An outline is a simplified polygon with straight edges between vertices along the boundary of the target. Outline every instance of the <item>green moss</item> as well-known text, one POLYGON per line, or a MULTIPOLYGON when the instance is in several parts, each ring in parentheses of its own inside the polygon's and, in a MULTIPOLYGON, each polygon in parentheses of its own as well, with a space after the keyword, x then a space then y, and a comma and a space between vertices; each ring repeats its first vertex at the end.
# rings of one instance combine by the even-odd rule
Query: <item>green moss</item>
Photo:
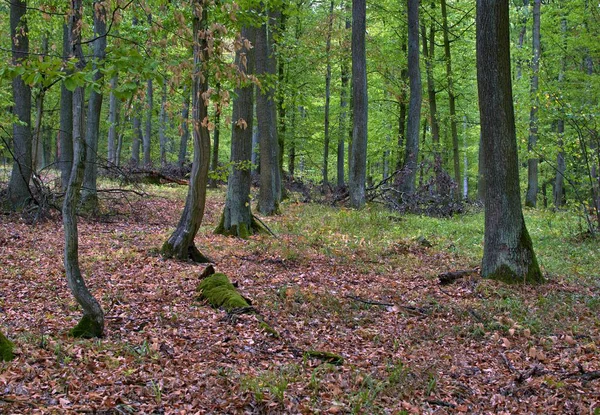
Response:
POLYGON ((228 236, 233 236, 238 237, 242 239, 248 239, 252 234, 268 233, 266 229, 252 216, 250 225, 244 222, 236 225, 231 225, 231 227, 227 229, 225 226, 225 217, 222 213, 220 221, 213 233, 228 236))
POLYGON ((9 361, 14 359, 14 355, 13 352, 14 345, 4 334, 0 332, 0 361, 9 361))
POLYGON ((280 334, 268 324, 266 322, 262 321, 259 323, 259 327, 267 333, 271 335, 276 338, 280 338, 280 334))
POLYGON ((228 311, 238 308, 249 307, 250 305, 239 293, 225 274, 220 273, 216 273, 202 280, 198 286, 198 291, 200 291, 200 299, 207 300, 214 308, 222 308, 228 311))
POLYGON ((69 334, 74 337, 83 338, 91 338, 102 337, 103 333, 104 327, 101 325, 88 315, 84 315, 77 325, 72 329, 70 330, 69 334))
POLYGON ((304 353, 304 355, 309 358, 315 358, 334 365, 339 366, 343 364, 344 360, 342 356, 329 352, 319 351, 313 350, 309 350, 304 353))

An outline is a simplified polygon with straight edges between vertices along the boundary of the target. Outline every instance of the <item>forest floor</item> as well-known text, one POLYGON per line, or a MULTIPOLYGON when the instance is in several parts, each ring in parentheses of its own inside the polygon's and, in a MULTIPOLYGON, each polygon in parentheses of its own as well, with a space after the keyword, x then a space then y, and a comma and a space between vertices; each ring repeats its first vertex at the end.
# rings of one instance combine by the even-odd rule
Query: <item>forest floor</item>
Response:
POLYGON ((62 262, 63 237, 60 217, 30 226, 14 215, 0 216, 0 329, 16 344, 16 360, 0 363, 0 413, 215 413, 291 413, 437 414, 454 413, 503 414, 600 414, 600 274, 597 242, 578 237, 577 224, 569 214, 526 214, 539 258, 550 281, 540 286, 508 286, 480 278, 475 273, 444 287, 438 283, 438 273, 478 267, 482 237, 482 213, 473 213, 446 220, 396 215, 374 206, 359 211, 300 203, 293 198, 285 203, 280 216, 263 219, 277 236, 257 235, 246 241, 211 234, 223 209, 224 191, 209 191, 205 220, 195 243, 212 260, 217 271, 228 274, 261 315, 228 315, 199 301, 197 287, 204 266, 162 259, 157 252, 179 219, 186 187, 148 187, 149 196, 114 200, 104 205, 107 215, 94 219, 80 219, 80 261, 89 287, 106 311, 106 337, 95 340, 70 339, 68 332, 82 315, 67 288, 62 262), (340 366, 306 356, 309 350, 327 351, 344 357, 340 366), (264 330, 261 318, 277 331, 278 336, 264 330))

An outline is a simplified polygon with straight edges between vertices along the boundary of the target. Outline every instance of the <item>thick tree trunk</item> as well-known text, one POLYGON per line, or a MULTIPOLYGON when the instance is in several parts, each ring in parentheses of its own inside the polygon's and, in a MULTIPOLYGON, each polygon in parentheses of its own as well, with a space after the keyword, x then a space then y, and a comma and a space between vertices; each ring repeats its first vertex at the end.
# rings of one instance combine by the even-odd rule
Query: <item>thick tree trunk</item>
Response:
MULTIPOLYGON (((97 175, 98 167, 97 158, 100 124, 100 120, 103 98, 102 92, 97 92, 93 90, 90 93, 88 107, 87 125, 85 138, 86 142, 86 160, 84 178, 81 199, 81 206, 86 210, 93 212, 97 211, 98 207, 97 186, 97 175)), ((99 70, 105 59, 107 42, 106 38, 107 22, 107 11, 103 2, 96 0, 93 4, 94 35, 96 37, 93 43, 94 53, 94 57, 93 66, 97 71, 94 76, 95 83, 101 83, 104 76, 101 70, 99 70)))
POLYGON ((119 102, 114 92, 118 84, 118 78, 116 74, 111 80, 110 83, 111 90, 109 100, 109 113, 108 122, 109 126, 108 135, 108 160, 109 164, 116 164, 116 154, 117 138, 119 117, 118 116, 118 108, 119 102))
MULTIPOLYGON (((257 94, 257 102, 256 106, 258 126, 260 141, 260 185, 258 209, 263 215, 273 215, 278 213, 281 199, 281 182, 278 151, 279 147, 277 133, 276 106, 274 102, 274 88, 262 87, 257 94)), ((263 79, 267 76, 275 76, 276 62, 272 52, 273 40, 269 26, 265 23, 257 29, 256 42, 256 74, 263 79)), ((269 11, 269 20, 273 16, 273 12, 269 11)))
POLYGON ((143 137, 143 164, 147 167, 152 165, 151 154, 151 145, 152 125, 153 103, 153 80, 148 78, 147 85, 147 108, 145 121, 145 125, 143 137))
POLYGON ((399 190, 404 194, 411 195, 415 190, 417 172, 417 165, 419 153, 419 131, 422 95, 421 94, 421 82, 419 62, 419 0, 408 0, 408 72, 410 87, 410 96, 407 125, 407 130, 405 148, 405 158, 403 166, 403 174, 399 181, 399 190))
MULTIPOLYGON (((73 117, 72 106, 73 92, 68 90, 63 81, 61 84, 60 107, 59 148, 59 166, 61 173, 61 188, 64 192, 68 185, 72 167, 73 155, 73 140, 72 136, 73 128, 73 117)), ((67 24, 63 24, 63 60, 66 62, 70 54, 71 43, 70 38, 70 31, 67 24)))
POLYGON ((189 128, 188 124, 190 101, 190 92, 188 87, 184 86, 183 94, 184 100, 183 99, 182 116, 181 114, 182 119, 180 129, 180 140, 178 160, 178 165, 181 170, 185 164, 187 153, 187 145, 189 138, 189 128))
POLYGON ((328 18, 328 28, 326 38, 326 66, 325 89, 325 104, 324 127, 324 140, 323 163, 322 175, 324 187, 328 187, 329 183, 328 174, 328 164, 330 140, 330 110, 331 92, 330 94, 331 86, 331 39, 333 27, 333 15, 334 1, 330 0, 330 4, 328 18))
POLYGON ((477 67, 479 106, 486 179, 485 186, 485 224, 484 253, 482 263, 482 275, 487 278, 497 279, 509 283, 534 283, 543 281, 533 248, 531 239, 525 225, 521 204, 519 181, 518 161, 511 78, 509 31, 509 13, 508 0, 477 0, 477 67))
POLYGON ((163 256, 183 260, 191 260, 195 262, 208 262, 207 258, 197 249, 194 240, 203 219, 206 197, 210 159, 210 136, 208 128, 208 110, 203 96, 208 90, 208 47, 209 37, 207 15, 206 0, 194 0, 193 36, 194 40, 194 68, 192 90, 192 113, 194 153, 188 193, 184 210, 176 229, 163 246, 161 251, 163 256))
MULTIPOLYGON (((8 190, 8 199, 12 210, 21 210, 28 202, 31 196, 29 185, 32 173, 31 134, 31 88, 23 80, 21 76, 17 76, 12 79, 12 87, 14 104, 13 113, 19 122, 13 123, 13 165, 8 190)), ((10 4, 10 19, 12 54, 12 65, 22 65, 28 57, 29 51, 29 34, 26 16, 27 5, 25 0, 13 0, 10 4)))
MULTIPOLYGON (((454 178, 458 189, 461 183, 461 176, 459 146, 459 142, 457 129, 456 102, 456 97, 454 89, 454 82, 452 70, 448 22, 446 4, 446 0, 441 0, 441 4, 443 31, 443 36, 445 55, 446 67, 446 71, 448 82, 448 93, 451 131, 453 152, 454 178)), ((455 197, 460 198, 460 193, 458 190, 455 197)))
MULTIPOLYGON (((233 168, 228 180, 226 201, 221 221, 214 233, 237 236, 245 238, 261 229, 253 219, 251 211, 250 189, 251 185, 251 169, 252 137, 254 110, 254 86, 249 79, 248 75, 254 74, 254 53, 252 48, 241 47, 236 53, 235 63, 240 73, 245 79, 234 89, 236 98, 233 104, 231 150, 231 161, 233 168)), ((245 38, 253 44, 255 43, 255 29, 249 26, 244 26, 241 33, 243 43, 245 38)))
MULTIPOLYGON (((78 239, 77 218, 76 214, 78 197, 83 181, 86 153, 86 142, 83 136, 84 128, 84 87, 77 87, 73 95, 73 132, 74 152, 73 165, 62 209, 65 244, 64 251, 64 263, 68 285, 74 297, 83 310, 83 316, 79 323, 70 333, 77 337, 102 337, 104 330, 104 313, 99 303, 89 291, 79 268, 78 253, 78 239)), ((71 20, 70 24, 72 45, 72 52, 77 59, 77 70, 81 70, 85 67, 85 63, 81 46, 81 14, 82 0, 72 0, 71 20)))
POLYGON ((538 134, 537 115, 539 103, 537 96, 539 80, 539 65, 541 48, 540 47, 540 12, 541 0, 533 0, 533 28, 532 32, 533 42, 532 73, 530 94, 532 102, 529 121, 529 129, 528 150, 529 154, 528 165, 528 186, 525 201, 525 205, 531 207, 536 207, 537 201, 538 185, 538 168, 539 160, 535 152, 535 147, 537 143, 538 134))
POLYGON ((365 186, 366 172, 368 117, 368 109, 366 59, 365 39, 366 29, 366 0, 353 0, 352 5, 352 84, 353 118, 352 150, 350 162, 349 183, 350 205, 358 210, 366 204, 365 186))

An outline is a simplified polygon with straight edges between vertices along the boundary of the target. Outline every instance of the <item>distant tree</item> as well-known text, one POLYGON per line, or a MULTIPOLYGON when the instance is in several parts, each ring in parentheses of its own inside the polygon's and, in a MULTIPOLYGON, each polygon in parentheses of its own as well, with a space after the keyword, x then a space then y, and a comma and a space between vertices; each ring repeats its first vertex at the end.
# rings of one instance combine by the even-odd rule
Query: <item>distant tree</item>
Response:
MULTIPOLYGON (((73 130, 73 107, 72 103, 73 97, 73 92, 66 87, 65 82, 61 82, 60 109, 59 146, 59 166, 61 173, 61 188, 64 192, 68 185, 72 167, 73 155, 73 140, 72 136, 73 130)), ((63 61, 66 62, 70 55, 71 44, 70 35, 70 30, 67 24, 63 24, 63 61)))
POLYGON ((366 66, 366 52, 365 45, 366 23, 366 0, 353 0, 352 5, 352 88, 353 122, 352 149, 350 159, 349 184, 350 202, 351 206, 358 209, 362 208, 366 202, 365 186, 366 174, 368 115, 367 79, 366 66))
POLYGON ((509 30, 509 7, 508 0, 477 0, 476 38, 477 72, 481 130, 483 148, 482 155, 485 160, 485 222, 484 253, 482 263, 482 276, 510 283, 535 283, 543 281, 522 212, 519 182, 518 161, 511 79, 509 30))
MULTIPOLYGON (((31 124, 31 89, 20 74, 12 78, 12 88, 14 104, 13 113, 18 121, 13 124, 13 165, 8 190, 8 199, 12 210, 20 210, 27 204, 31 197, 29 185, 32 174, 32 147, 31 124)), ((10 20, 12 55, 12 63, 16 66, 23 66, 29 54, 29 32, 27 22, 27 4, 25 0, 12 0, 10 4, 10 20)))
POLYGON ((187 145, 189 138, 189 128, 188 124, 190 104, 190 88, 185 84, 183 91, 183 102, 181 116, 182 121, 180 127, 180 141, 178 159, 178 165, 181 170, 184 166, 187 155, 187 145))
MULTIPOLYGON (((79 266, 78 255, 78 234, 76 210, 83 179, 86 155, 86 142, 84 136, 84 86, 80 85, 75 88, 73 95, 73 132, 74 150, 73 165, 62 208, 62 214, 65 244, 64 249, 64 264, 68 286, 76 300, 83 310, 83 316, 79 323, 71 332, 75 337, 102 337, 104 330, 104 314, 100 305, 90 292, 87 287, 79 266)), ((71 52, 76 61, 76 70, 83 70, 86 65, 81 44, 82 16, 82 0, 71 0, 70 22, 71 40, 71 52)))
POLYGON ((528 184, 526 196, 525 205, 531 207, 536 207, 537 201, 538 185, 538 168, 539 160, 535 152, 535 148, 538 138, 538 115, 539 99, 537 99, 539 80, 539 73, 541 46, 540 22, 541 6, 541 0, 533 0, 533 10, 532 49, 533 49, 531 65, 532 69, 530 95, 531 93, 531 105, 529 121, 529 127, 528 150, 529 154, 528 165, 528 184))
POLYGON ((208 111, 205 97, 208 91, 208 81, 207 70, 209 55, 208 45, 211 34, 208 28, 207 0, 194 0, 192 5, 193 13, 193 48, 194 64, 192 84, 192 118, 194 149, 193 160, 186 203, 179 222, 174 232, 163 245, 161 252, 164 257, 185 260, 191 260, 195 262, 208 262, 207 258, 201 254, 195 244, 194 240, 203 219, 206 197, 210 159, 210 136, 208 128, 208 111))
POLYGON ((326 48, 325 52, 326 56, 326 66, 325 89, 325 103, 324 126, 324 137, 323 168, 322 172, 323 176, 323 186, 326 187, 329 185, 328 172, 328 166, 330 139, 330 116, 331 84, 331 74, 332 70, 331 65, 331 41, 333 26, 333 17, 334 1, 330 0, 326 39, 326 48))

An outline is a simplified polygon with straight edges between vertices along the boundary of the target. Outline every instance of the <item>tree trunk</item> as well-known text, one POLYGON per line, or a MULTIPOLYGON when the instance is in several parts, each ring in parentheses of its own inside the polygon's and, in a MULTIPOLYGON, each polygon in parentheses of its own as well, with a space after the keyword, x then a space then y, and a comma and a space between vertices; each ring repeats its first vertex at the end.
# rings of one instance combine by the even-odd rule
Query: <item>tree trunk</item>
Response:
POLYGON ((419 0, 408 0, 408 72, 410 87, 410 96, 407 125, 407 130, 405 148, 405 158, 403 168, 403 174, 399 181, 399 190, 404 194, 411 195, 415 190, 419 149, 419 131, 421 107, 421 81, 419 63, 419 0))
POLYGON ((206 197, 210 159, 210 136, 208 128, 208 110, 203 96, 208 90, 208 44, 210 35, 208 29, 206 0, 194 0, 193 8, 194 12, 193 23, 193 47, 194 65, 192 91, 192 113, 194 153, 188 193, 185 206, 182 215, 175 231, 163 245, 161 252, 164 257, 185 260, 191 260, 195 262, 208 262, 207 258, 197 249, 194 240, 203 219, 206 197))
POLYGON ((519 182, 518 159, 511 80, 509 29, 509 13, 508 0, 477 0, 476 38, 478 90, 483 150, 483 157, 485 161, 485 222, 484 253, 482 263, 482 276, 510 283, 534 283, 543 281, 533 248, 531 239, 526 228, 521 206, 519 182))
POLYGON ((143 140, 141 112, 142 112, 142 106, 140 102, 139 103, 139 98, 135 98, 136 100, 133 111, 134 113, 132 121, 133 134, 132 141, 130 164, 133 167, 138 167, 140 159, 140 147, 143 140))
MULTIPOLYGON (((42 135, 42 124, 44 108, 44 101, 46 90, 44 85, 40 84, 36 98, 36 114, 34 130, 32 139, 32 171, 35 172, 41 170, 46 166, 46 162, 44 150, 44 143, 42 135)), ((49 41, 47 31, 42 36, 42 58, 45 58, 48 52, 49 41)))
MULTIPOLYGON (((401 83, 401 90, 398 98, 399 104, 398 127, 397 143, 398 155, 396 162, 396 170, 401 170, 404 163, 404 157, 402 157, 402 150, 405 146, 406 130, 407 96, 405 87, 408 82, 408 71, 406 67, 403 67, 400 72, 401 83)), ((403 38, 401 49, 403 54, 407 55, 407 40, 403 38)), ((395 183, 399 185, 400 176, 396 176, 395 183)))
POLYGON ((108 122, 109 126, 108 135, 108 163, 115 165, 116 163, 116 153, 117 141, 118 125, 119 121, 118 112, 119 101, 114 92, 118 85, 118 77, 116 75, 111 78, 110 85, 111 89, 109 101, 109 113, 108 122))
MULTIPOLYGON (((273 215, 278 213, 281 199, 281 182, 278 151, 279 147, 277 135, 276 106, 274 102, 274 87, 261 87, 257 95, 257 117, 260 140, 260 186, 258 210, 265 215, 273 215)), ((272 37, 272 31, 268 29, 272 22, 268 25, 264 24, 258 28, 256 39, 256 73, 264 81, 264 76, 275 76, 276 63, 272 51, 273 42, 272 37)), ((274 13, 270 10, 268 14, 270 20, 274 13)))
POLYGON ((330 105, 331 95, 330 91, 331 87, 331 39, 333 27, 333 15, 334 1, 330 0, 330 4, 328 18, 328 28, 326 38, 326 66, 325 89, 325 105, 324 128, 324 141, 323 164, 322 174, 323 178, 323 185, 325 189, 329 184, 328 175, 328 166, 330 137, 330 105))
MULTIPOLYGON (((68 185, 72 167, 73 155, 73 140, 72 136, 73 128, 73 115, 72 106, 73 92, 68 90, 63 81, 61 84, 60 107, 59 148, 59 166, 61 173, 61 190, 65 191, 68 185)), ((63 24, 63 60, 65 63, 70 55, 71 40, 70 42, 70 31, 67 24, 63 24)))
MULTIPOLYGON (((236 52, 235 64, 244 80, 236 88, 234 94, 236 98, 233 104, 231 150, 231 161, 233 169, 228 179, 227 193, 225 205, 221 221, 215 233, 235 236, 246 238, 260 229, 254 220, 251 211, 250 189, 251 185, 251 167, 252 137, 254 110, 254 87, 248 76, 254 73, 254 52, 252 48, 243 47, 236 52)), ((256 29, 250 26, 244 26, 241 33, 243 43, 245 38, 254 45, 256 29)))
MULTIPOLYGON (((439 125, 437 115, 437 104, 434 78, 433 74, 434 66, 435 40, 435 29, 434 22, 431 22, 429 33, 429 39, 428 41, 425 25, 421 23, 421 35, 423 43, 423 47, 422 47, 426 65, 427 83, 428 98, 429 100, 431 133, 434 152, 434 164, 436 168, 441 167, 441 151, 440 144, 439 125)), ((432 2, 432 6, 436 5, 432 2)))
MULTIPOLYGON (((441 0, 441 4, 443 31, 443 36, 445 55, 446 67, 446 71, 448 82, 447 91, 448 89, 450 120, 452 140, 453 152, 454 178, 458 189, 461 183, 461 176, 459 146, 459 142, 457 129, 456 108, 456 98, 455 94, 451 61, 451 55, 446 4, 446 0, 441 0)), ((460 198, 460 193, 458 190, 455 197, 460 198)))
POLYGON ((537 115, 539 103, 537 96, 539 79, 540 43, 540 12, 541 0, 533 0, 533 28, 532 32, 533 42, 532 73, 530 95, 532 103, 529 120, 529 127, 528 150, 529 155, 528 164, 528 184, 525 202, 525 206, 536 207, 537 201, 538 185, 538 165, 539 161, 535 151, 538 135, 537 115))
POLYGON ((190 101, 190 92, 188 87, 184 86, 183 94, 184 100, 183 99, 182 116, 181 114, 182 119, 180 129, 180 142, 178 160, 178 165, 181 170, 185 164, 187 153, 187 145, 189 138, 189 128, 188 124, 190 101))
MULTIPOLYGON (((553 190, 553 201, 555 209, 559 209, 562 207, 564 200, 564 177, 566 170, 566 166, 564 144, 564 130, 565 124, 563 111, 561 108, 560 113, 560 118, 557 122, 558 148, 559 150, 557 156, 557 168, 553 190)), ((564 79, 566 68, 566 62, 567 40, 566 36, 567 30, 567 21, 564 16, 561 20, 561 29, 563 37, 563 48, 564 54, 562 58, 561 67, 558 78, 559 85, 562 86, 564 79)))
MULTIPOLYGON (((102 92, 98 92, 92 90, 89 97, 85 141, 86 139, 86 160, 84 178, 81 199, 81 206, 86 210, 92 212, 96 212, 98 208, 97 185, 97 175, 98 167, 97 158, 100 124, 100 120, 103 98, 102 92)), ((94 53, 93 67, 97 70, 94 76, 95 83, 101 83, 104 76, 102 72, 99 68, 106 56, 106 31, 107 11, 103 2, 96 0, 93 4, 94 35, 96 37, 93 43, 94 53)))
POLYGON ((146 115, 144 132, 143 137, 143 162, 144 166, 148 167, 152 165, 151 154, 151 143, 152 125, 153 103, 153 80, 148 78, 147 85, 147 108, 146 115))
POLYGON ((166 110, 167 100, 167 82, 164 82, 162 87, 161 96, 161 105, 159 119, 159 134, 160 156, 160 162, 163 167, 167 165, 167 139, 166 135, 167 121, 167 114, 166 110))
MULTIPOLYGON (((337 149, 337 186, 341 188, 345 183, 345 138, 348 133, 348 98, 349 76, 349 70, 347 61, 345 57, 342 57, 341 68, 341 79, 340 102, 339 127, 339 135, 337 149)), ((348 15, 345 20, 345 31, 343 37, 343 41, 345 45, 346 34, 351 28, 351 20, 348 15)))
POLYGON ((368 100, 365 39, 366 27, 366 0, 352 0, 352 84, 353 118, 352 151, 350 162, 349 187, 350 205, 357 209, 364 207, 366 200, 365 188, 366 172, 368 117, 368 100))
MULTIPOLYGON (((18 122, 13 123, 13 165, 8 190, 8 199, 12 210, 21 210, 30 200, 31 196, 29 184, 32 175, 31 132, 31 88, 23 80, 21 76, 17 76, 12 79, 12 87, 14 104, 13 113, 18 122)), ((26 15, 27 6, 25 0, 13 0, 10 4, 10 19, 12 54, 12 65, 23 65, 29 54, 29 34, 26 15)))
MULTIPOLYGON (((284 172, 283 165, 285 145, 287 139, 286 116, 286 109, 284 97, 280 97, 277 102, 279 127, 278 136, 278 142, 279 146, 278 153, 278 162, 280 173, 280 177, 284 178, 284 172)), ((285 70, 285 61, 283 53, 278 53, 279 58, 277 63, 278 69, 278 80, 280 88, 283 88, 287 83, 287 78, 288 76, 285 70)), ((283 10, 280 14, 279 17, 278 38, 282 38, 286 32, 287 15, 285 12, 285 6, 283 6, 283 10)), ((282 185, 282 198, 284 197, 285 187, 282 185)), ((276 48, 280 48, 276 41, 274 42, 276 48)))
MULTIPOLYGON (((82 185, 86 160, 86 142, 83 136, 84 128, 84 88, 80 86, 73 92, 73 132, 74 152, 73 165, 62 208, 62 213, 65 243, 64 252, 64 263, 68 285, 74 297, 83 310, 83 316, 76 327, 72 329, 71 334, 77 337, 102 337, 104 329, 104 313, 99 303, 89 291, 79 268, 78 253, 78 235, 76 209, 78 196, 82 185)), ((81 70, 85 67, 85 63, 81 46, 81 14, 82 0, 72 0, 71 20, 70 25, 72 46, 71 51, 77 59, 77 70, 81 70)))
MULTIPOLYGON (((218 174, 219 150, 220 132, 220 119, 221 111, 220 104, 217 104, 217 110, 216 108, 213 138, 213 148, 212 155, 211 168, 210 169, 214 177, 209 179, 209 187, 213 188, 217 188, 218 177, 216 177, 218 174)), ((220 94, 220 89, 221 87, 219 82, 217 82, 217 93, 220 94)))

